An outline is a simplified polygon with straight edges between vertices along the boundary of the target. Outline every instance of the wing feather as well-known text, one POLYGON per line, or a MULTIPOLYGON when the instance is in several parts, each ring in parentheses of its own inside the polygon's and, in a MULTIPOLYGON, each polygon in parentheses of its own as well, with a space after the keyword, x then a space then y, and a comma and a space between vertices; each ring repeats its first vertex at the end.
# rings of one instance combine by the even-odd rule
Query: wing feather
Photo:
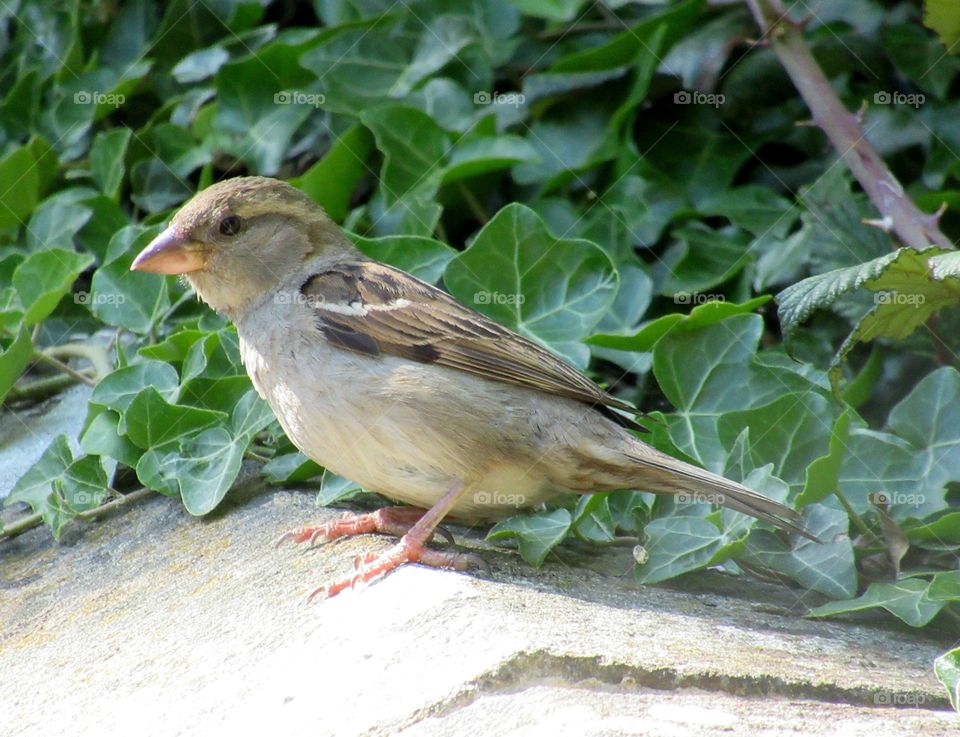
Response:
POLYGON ((299 291, 313 308, 319 330, 334 344, 344 349, 373 356, 386 354, 461 370, 486 379, 537 390, 589 404, 622 426, 633 429, 644 429, 638 423, 614 410, 636 414, 635 408, 605 392, 584 375, 541 346, 519 335, 457 301, 445 292, 410 275, 386 265, 369 261, 350 261, 327 267, 307 279, 299 291))

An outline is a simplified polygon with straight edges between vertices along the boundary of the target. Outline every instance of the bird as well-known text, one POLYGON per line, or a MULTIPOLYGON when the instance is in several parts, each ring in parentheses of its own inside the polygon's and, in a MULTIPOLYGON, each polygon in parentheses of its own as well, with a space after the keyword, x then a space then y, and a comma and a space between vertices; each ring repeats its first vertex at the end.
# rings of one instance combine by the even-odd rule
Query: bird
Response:
POLYGON ((477 562, 472 554, 433 550, 427 545, 442 520, 487 524, 547 502, 560 494, 639 490, 714 502, 813 540, 796 511, 731 480, 664 453, 643 441, 637 408, 607 392, 547 348, 490 319, 439 288, 397 268, 367 257, 307 194, 285 182, 271 177, 247 176, 225 179, 200 191, 173 215, 168 226, 135 257, 131 270, 183 276, 202 301, 236 325, 243 364, 257 393, 267 402, 292 443, 321 466, 399 504, 366 513, 348 513, 333 522, 299 528, 282 537, 301 543, 380 531, 400 539, 386 551, 361 558, 353 575, 317 588, 311 595, 329 596, 372 582, 407 562, 464 570, 477 562))

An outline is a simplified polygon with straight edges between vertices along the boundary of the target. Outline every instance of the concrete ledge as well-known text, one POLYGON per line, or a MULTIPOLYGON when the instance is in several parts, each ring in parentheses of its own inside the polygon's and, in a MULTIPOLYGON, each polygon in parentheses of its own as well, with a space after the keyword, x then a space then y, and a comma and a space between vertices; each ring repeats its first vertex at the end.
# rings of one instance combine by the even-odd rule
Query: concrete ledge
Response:
POLYGON ((189 517, 176 501, 157 496, 96 523, 77 524, 58 545, 40 528, 0 544, 0 667, 4 682, 0 735, 231 735, 258 732, 289 735, 593 734, 614 735, 681 734, 938 735, 957 723, 932 672, 931 661, 949 645, 897 627, 803 620, 796 591, 713 574, 689 577, 678 587, 639 587, 632 583, 628 552, 584 555, 568 549, 536 573, 514 554, 489 548, 480 533, 451 528, 466 545, 483 549, 493 572, 467 575, 409 566, 367 589, 306 606, 303 599, 311 589, 351 569, 354 555, 387 547, 388 539, 369 536, 306 550, 301 546, 270 547, 284 530, 340 513, 312 507, 312 493, 234 493, 223 511, 202 520, 189 517))

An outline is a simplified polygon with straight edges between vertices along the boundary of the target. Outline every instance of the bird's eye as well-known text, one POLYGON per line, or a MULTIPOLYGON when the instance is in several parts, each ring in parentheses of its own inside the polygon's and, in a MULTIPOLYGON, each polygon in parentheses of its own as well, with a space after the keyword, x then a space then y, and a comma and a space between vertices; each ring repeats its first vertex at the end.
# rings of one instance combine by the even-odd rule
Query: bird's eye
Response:
POLYGON ((233 215, 227 215, 219 222, 219 230, 221 234, 228 236, 233 236, 240 232, 242 225, 242 220, 239 216, 233 215))

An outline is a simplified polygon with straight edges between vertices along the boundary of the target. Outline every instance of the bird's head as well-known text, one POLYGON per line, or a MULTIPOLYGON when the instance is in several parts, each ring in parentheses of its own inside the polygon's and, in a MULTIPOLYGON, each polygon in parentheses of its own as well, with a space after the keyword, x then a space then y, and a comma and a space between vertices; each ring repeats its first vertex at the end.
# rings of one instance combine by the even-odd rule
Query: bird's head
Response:
POLYGON ((134 260, 131 269, 146 272, 184 275, 202 299, 215 309, 231 317, 238 316, 261 295, 294 277, 308 261, 354 253, 354 248, 343 232, 311 198, 285 182, 268 177, 240 177, 219 182, 198 193, 175 214, 168 226, 134 260))

